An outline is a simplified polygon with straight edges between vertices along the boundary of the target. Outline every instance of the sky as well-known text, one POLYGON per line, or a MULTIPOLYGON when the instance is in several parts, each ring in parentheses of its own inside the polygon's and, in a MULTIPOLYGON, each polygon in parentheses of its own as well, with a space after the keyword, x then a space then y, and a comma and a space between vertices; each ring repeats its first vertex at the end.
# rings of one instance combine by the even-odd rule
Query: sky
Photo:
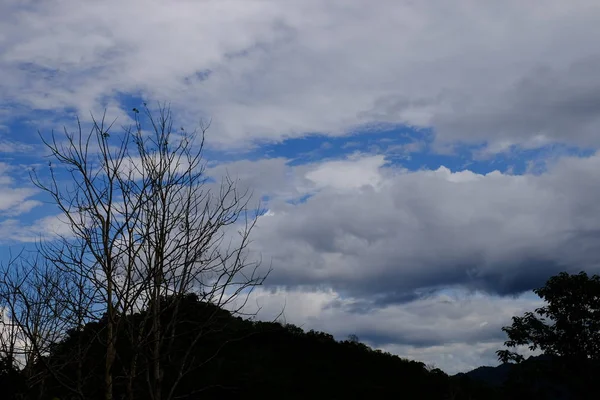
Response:
POLYGON ((285 307, 284 320, 304 328, 328 331, 341 340, 354 333, 366 344, 455 373, 497 363, 495 352, 505 340, 501 327, 510 324, 511 317, 541 304, 531 291, 559 271, 599 273, 600 217, 600 56, 600 3, 596 0, 453 0, 449 1, 363 0, 122 0, 3 0, 0 4, 0 254, 2 258, 57 228, 57 211, 29 181, 28 170, 47 164, 38 134, 45 135, 104 112, 125 126, 142 102, 169 102, 178 124, 191 128, 210 119, 206 155, 212 177, 228 172, 264 200, 265 210, 253 233, 252 249, 274 268, 264 286, 253 293, 252 303, 260 307, 259 319, 272 319, 285 307))

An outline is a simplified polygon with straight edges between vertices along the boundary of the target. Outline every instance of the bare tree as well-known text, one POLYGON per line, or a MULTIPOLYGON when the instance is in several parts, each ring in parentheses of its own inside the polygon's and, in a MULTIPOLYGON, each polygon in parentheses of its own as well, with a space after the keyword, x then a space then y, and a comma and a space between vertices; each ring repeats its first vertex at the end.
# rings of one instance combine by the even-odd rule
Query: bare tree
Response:
MULTIPOLYGON (((22 332, 19 327, 17 322, 13 320, 11 310, 10 304, 15 303, 18 296, 14 291, 7 290, 6 278, 0 281, 0 312, 0 359, 2 359, 5 366, 10 369, 19 369, 23 367, 25 358, 22 354, 25 343, 22 332)), ((2 268, 1 275, 6 275, 8 272, 3 263, 2 268)), ((8 260, 14 260, 11 254, 8 260)), ((13 261, 9 261, 9 265, 13 261)))
MULTIPOLYGON (((31 176, 34 184, 52 197, 69 229, 68 233, 40 244, 40 255, 57 270, 70 276, 88 309, 88 313, 78 315, 79 323, 102 316, 106 319, 106 330, 103 336, 106 352, 104 369, 105 399, 112 400, 118 330, 124 328, 128 333, 129 345, 137 351, 126 372, 130 383, 140 372, 139 354, 146 347, 144 367, 151 397, 155 400, 173 399, 179 380, 192 369, 189 352, 176 360, 177 380, 168 388, 163 388, 164 366, 160 363, 168 354, 177 335, 179 315, 178 303, 186 294, 193 293, 203 301, 239 314, 253 288, 261 284, 268 273, 258 274, 259 262, 247 259, 250 233, 258 217, 258 208, 250 208, 251 192, 238 190, 235 181, 226 176, 219 184, 207 176, 203 154, 206 125, 193 132, 174 128, 170 108, 161 105, 155 115, 145 104, 142 113, 134 108, 134 124, 117 134, 111 131, 114 123, 94 119, 90 131, 85 133, 79 121, 76 133, 65 131, 61 139, 53 132, 49 141, 41 137, 56 164, 49 162, 49 175, 44 179, 34 171, 31 176), (144 323, 133 324, 125 317, 141 310, 147 310, 144 323), (169 315, 165 320, 163 301, 169 298, 169 315)), ((205 332, 199 330, 194 337, 196 343, 205 332)), ((68 305, 76 300, 69 296, 68 305)), ((129 397, 134 398, 130 384, 129 397)))
MULTIPOLYGON (((43 258, 38 254, 28 255, 23 252, 17 257, 12 257, 0 269, 0 306, 3 310, 1 332, 3 350, 15 368, 22 369, 29 387, 43 388, 46 378, 50 376, 77 398, 84 399, 83 388, 84 378, 80 364, 75 377, 63 372, 71 360, 82 361, 89 345, 79 341, 62 359, 47 357, 52 353, 53 347, 65 339, 70 332, 80 329, 89 319, 89 291, 93 289, 76 276, 70 275, 49 260, 43 258)), ((42 396, 43 392, 38 392, 38 396, 42 396)))

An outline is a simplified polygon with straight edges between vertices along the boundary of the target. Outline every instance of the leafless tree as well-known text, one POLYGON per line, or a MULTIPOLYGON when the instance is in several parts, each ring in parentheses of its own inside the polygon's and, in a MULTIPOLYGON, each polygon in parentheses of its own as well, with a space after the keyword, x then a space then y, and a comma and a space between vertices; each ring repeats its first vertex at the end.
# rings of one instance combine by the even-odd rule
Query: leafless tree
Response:
MULTIPOLYGON (((130 384, 144 367, 153 400, 172 399, 179 381, 190 369, 190 354, 177 358, 177 381, 168 388, 163 387, 164 367, 160 362, 167 356, 176 337, 179 317, 178 300, 193 292, 203 301, 239 314, 253 288, 262 283, 269 271, 259 272, 260 262, 247 258, 250 235, 258 217, 258 208, 250 206, 251 192, 238 190, 236 181, 225 176, 220 182, 206 176, 206 164, 203 158, 205 133, 208 126, 189 132, 181 128, 175 129, 170 108, 162 105, 153 113, 145 104, 142 112, 134 108, 134 123, 119 133, 112 132, 114 123, 94 119, 87 133, 80 121, 76 133, 54 134, 48 140, 40 135, 50 153, 49 174, 44 176, 32 171, 33 183, 48 194, 60 210, 68 232, 41 243, 39 252, 45 263, 71 280, 79 300, 69 294, 67 304, 77 301, 86 305, 88 311, 77 310, 77 325, 101 316, 107 321, 103 335, 106 351, 104 370, 105 400, 112 400, 118 329, 125 329, 132 350, 148 349, 143 366, 138 356, 133 358, 126 372, 130 384), (146 322, 136 325, 123 317, 145 309, 146 322), (169 314, 166 320, 162 302, 168 298, 170 302, 169 314)), ((204 333, 200 330, 194 334, 196 343, 204 333)), ((129 396, 133 398, 131 386, 129 396)))
MULTIPOLYGON (((18 295, 13 291, 7 290, 8 286, 4 283, 7 279, 2 279, 0 282, 0 315, 0 359, 2 359, 6 367, 12 369, 19 369, 23 367, 25 358, 23 354, 25 343, 22 332, 19 327, 17 321, 10 317, 12 316, 10 304, 14 304, 18 295)), ((2 268, 2 275, 6 275, 8 272, 3 263, 2 268)), ((9 259, 8 266, 12 263, 13 258, 12 255, 9 259)))
MULTIPOLYGON (((18 257, 10 257, 9 261, 0 267, 0 306, 3 312, 1 329, 2 347, 13 368, 22 369, 29 387, 43 388, 45 379, 50 375, 77 398, 84 399, 83 388, 84 376, 80 365, 75 377, 62 372, 68 362, 54 358, 48 357, 55 345, 63 340, 71 332, 79 329, 90 319, 88 308, 90 301, 89 291, 94 289, 84 284, 78 277, 67 273, 65 269, 59 268, 50 260, 42 258, 39 253, 27 254, 21 252, 18 257)), ((82 361, 89 345, 79 341, 74 347, 69 349, 66 360, 82 361)), ((42 392, 37 393, 42 396, 42 392)))

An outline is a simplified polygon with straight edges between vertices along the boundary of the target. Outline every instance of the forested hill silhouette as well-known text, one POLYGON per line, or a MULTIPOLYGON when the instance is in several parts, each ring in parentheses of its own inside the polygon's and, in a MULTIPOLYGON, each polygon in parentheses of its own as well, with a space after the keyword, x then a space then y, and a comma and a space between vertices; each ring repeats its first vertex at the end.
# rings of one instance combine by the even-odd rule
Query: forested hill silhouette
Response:
MULTIPOLYGON (((440 399, 525 399, 529 400, 598 399, 596 389, 600 368, 600 275, 562 273, 549 279, 545 286, 533 291, 546 301, 546 306, 513 318, 512 325, 502 328, 508 335, 505 348, 497 351, 501 365, 497 367, 481 367, 467 373, 449 376, 440 370, 368 347, 355 337, 338 342, 329 333, 306 331, 294 325, 244 319, 193 294, 181 294, 169 297, 159 296, 139 312, 126 315, 116 314, 112 323, 117 355, 111 369, 113 399, 137 400, 212 399, 262 398, 267 399, 354 399, 373 398, 440 399), (517 352, 519 345, 542 351, 540 356, 526 358, 517 352), (160 375, 161 386, 152 385, 152 375, 160 375)), ((33 357, 17 360, 18 352, 4 349, 0 358, 0 385, 3 399, 76 400, 102 399, 105 385, 106 345, 109 325, 106 317, 84 324, 51 342, 44 352, 29 352, 33 357)), ((49 303, 49 313, 57 306, 49 303)))
MULTIPOLYGON (((300 327, 272 322, 258 322, 231 316, 229 312, 198 300, 195 295, 187 295, 184 300, 176 302, 182 317, 170 340, 171 349, 161 361, 165 367, 164 387, 166 392, 179 379, 176 392, 171 398, 186 399, 251 398, 304 399, 308 398, 331 399, 377 398, 381 396, 392 396, 396 398, 453 399, 494 398, 494 389, 464 377, 453 378, 438 369, 427 368, 423 363, 404 359, 369 347, 355 340, 337 341, 327 333, 311 331, 305 333, 300 327), (194 366, 181 377, 177 366, 188 351, 194 366), (200 340, 194 343, 192 332, 205 330, 200 340)), ((26 377, 37 377, 37 384, 30 387, 29 398, 52 399, 68 399, 73 398, 66 382, 81 382, 80 391, 84 393, 86 399, 102 399, 104 354, 104 321, 87 324, 78 331, 71 331, 65 339, 53 347, 52 354, 21 371, 5 371, 2 384, 5 397, 11 385, 14 392, 18 392, 26 377), (54 365, 52 375, 45 372, 44 363, 54 365), (86 354, 83 359, 76 354, 86 354)), ((114 370, 115 382, 113 398, 150 399, 147 378, 150 352, 143 348, 131 349, 126 326, 145 323, 145 311, 128 317, 127 323, 121 323, 117 341, 118 355, 114 370), (134 363, 137 370, 135 374, 130 373, 134 363), (134 375, 136 379, 129 380, 124 377, 134 375)), ((171 302, 165 298, 163 315, 168 315, 171 302)))

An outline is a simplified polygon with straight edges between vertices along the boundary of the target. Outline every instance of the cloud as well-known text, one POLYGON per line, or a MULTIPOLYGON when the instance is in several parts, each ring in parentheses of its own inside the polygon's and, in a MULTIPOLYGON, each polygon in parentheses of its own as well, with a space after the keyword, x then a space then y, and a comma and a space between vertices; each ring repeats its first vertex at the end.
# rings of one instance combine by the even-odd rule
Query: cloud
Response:
POLYGON ((261 218, 254 234, 254 248, 266 260, 271 260, 275 269, 266 284, 289 287, 328 287, 354 297, 363 297, 381 305, 407 301, 443 287, 460 287, 503 295, 520 293, 541 286, 549 276, 563 270, 577 272, 581 270, 600 271, 597 253, 600 210, 596 200, 600 194, 600 179, 596 171, 600 166, 600 156, 595 155, 588 158, 562 157, 543 174, 512 175, 495 172, 483 175, 466 170, 454 173, 447 169, 410 171, 385 163, 380 156, 366 156, 293 167, 277 159, 243 163, 246 175, 261 176, 256 171, 271 171, 265 178, 268 184, 256 183, 256 195, 269 196, 269 215, 261 218), (302 201, 294 203, 287 201, 289 193, 311 195, 302 201))
POLYGON ((367 5, 361 0, 322 1, 179 1, 166 3, 157 1, 98 2, 70 0, 31 4, 5 3, 3 7, 0 68, 4 71, 0 83, 3 100, 42 110, 77 110, 81 115, 122 104, 122 95, 140 94, 171 101, 181 119, 194 124, 201 117, 213 117, 214 143, 237 148, 256 140, 279 140, 315 132, 339 136, 359 127, 388 123, 434 128, 440 143, 455 141, 487 142, 494 151, 502 151, 507 143, 528 146, 557 141, 580 145, 597 145, 599 79, 596 73, 599 53, 592 38, 600 34, 598 3, 594 0, 506 2, 456 0, 445 4, 387 0, 367 5))
POLYGON ((13 141, 5 140, 0 140, 0 153, 21 153, 28 152, 33 150, 33 146, 29 145, 25 143, 21 143, 13 141))
POLYGON ((6 163, 0 162, 0 189, 3 193, 0 197, 0 217, 13 217, 27 212, 41 204, 38 200, 31 199, 38 191, 28 186, 20 187, 15 187, 15 177, 22 178, 20 172, 13 166, 6 163))
POLYGON ((493 153, 507 150, 513 143, 525 148, 536 148, 552 143, 570 143, 583 147, 597 147, 599 143, 597 136, 600 126, 600 81, 596 73, 600 65, 600 55, 594 55, 575 61, 565 68, 552 68, 544 65, 536 68, 502 91, 491 102, 480 102, 466 103, 460 112, 447 112, 438 114, 434 119, 433 123, 447 140, 466 140, 478 138, 482 141, 489 141, 491 134, 502 136, 502 140, 497 140, 488 150, 493 153))
POLYGON ((51 215, 37 219, 30 223, 19 219, 13 218, 5 219, 0 221, 0 242, 36 243, 41 240, 55 239, 57 234, 68 238, 72 233, 71 229, 62 215, 51 215))
POLYGON ((374 187, 379 186, 381 180, 380 178, 379 169, 385 162, 385 157, 381 155, 376 156, 360 158, 355 160, 333 161, 325 163, 310 171, 306 174, 306 178, 312 182, 318 188, 330 188, 334 190, 355 190, 367 185, 374 187))

